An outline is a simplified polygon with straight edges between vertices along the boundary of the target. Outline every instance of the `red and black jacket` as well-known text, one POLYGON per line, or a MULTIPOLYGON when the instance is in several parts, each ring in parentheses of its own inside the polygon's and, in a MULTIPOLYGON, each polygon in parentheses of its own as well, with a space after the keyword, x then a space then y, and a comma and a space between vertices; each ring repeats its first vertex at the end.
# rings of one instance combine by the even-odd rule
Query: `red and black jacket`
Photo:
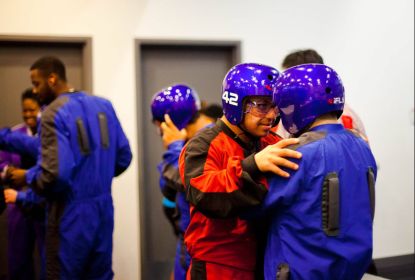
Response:
POLYGON ((180 174, 183 181, 191 207, 191 214, 190 223, 185 234, 185 243, 192 258, 205 261, 234 267, 245 270, 253 270, 255 265, 256 243, 253 230, 248 222, 237 217, 238 213, 244 208, 260 204, 267 192, 267 184, 265 179, 259 171, 254 159, 255 153, 268 145, 278 142, 280 138, 271 134, 258 141, 253 141, 247 144, 241 141, 222 121, 218 121, 216 126, 204 130, 190 140, 182 150, 179 161, 180 174))

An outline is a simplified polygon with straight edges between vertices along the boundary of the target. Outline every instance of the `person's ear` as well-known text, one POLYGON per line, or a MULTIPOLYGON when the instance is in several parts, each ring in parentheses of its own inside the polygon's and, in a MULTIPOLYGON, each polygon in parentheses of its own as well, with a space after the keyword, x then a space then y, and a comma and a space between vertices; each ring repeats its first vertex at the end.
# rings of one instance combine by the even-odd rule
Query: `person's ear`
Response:
POLYGON ((48 80, 48 85, 51 86, 51 87, 56 85, 58 78, 56 74, 55 73, 51 73, 48 77, 47 82, 48 80))

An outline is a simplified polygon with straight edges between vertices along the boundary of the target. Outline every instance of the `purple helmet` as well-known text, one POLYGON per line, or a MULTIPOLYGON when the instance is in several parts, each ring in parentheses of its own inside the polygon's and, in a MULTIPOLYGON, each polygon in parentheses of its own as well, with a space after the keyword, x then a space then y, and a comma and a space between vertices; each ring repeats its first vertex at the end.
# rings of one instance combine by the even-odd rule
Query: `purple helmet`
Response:
POLYGON ((284 128, 292 134, 296 134, 313 122, 319 116, 331 112, 338 112, 339 117, 343 110, 345 101, 344 88, 341 80, 337 73, 331 68, 322 64, 303 64, 286 69, 278 79, 277 84, 274 90, 274 101, 278 107, 284 128))
POLYGON ((160 91, 153 96, 151 104, 151 109, 153 117, 153 121, 156 120, 164 123, 164 115, 168 114, 179 130, 185 128, 200 108, 200 101, 196 91, 188 86, 181 84, 175 84, 160 91))
POLYGON ((240 124, 243 118, 243 107, 245 98, 251 96, 268 96, 272 98, 273 90, 276 84, 276 80, 280 74, 275 68, 257 63, 242 63, 244 64, 239 64, 230 69, 223 80, 222 89, 222 104, 224 113, 228 121, 233 124, 236 125, 240 124))

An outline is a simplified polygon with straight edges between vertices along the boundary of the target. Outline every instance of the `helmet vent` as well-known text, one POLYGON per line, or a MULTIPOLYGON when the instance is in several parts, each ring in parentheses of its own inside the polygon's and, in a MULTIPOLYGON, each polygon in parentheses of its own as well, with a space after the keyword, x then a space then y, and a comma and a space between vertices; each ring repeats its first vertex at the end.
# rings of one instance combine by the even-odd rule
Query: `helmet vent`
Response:
POLYGON ((327 87, 326 86, 325 91, 328 95, 329 94, 331 93, 331 88, 327 87))

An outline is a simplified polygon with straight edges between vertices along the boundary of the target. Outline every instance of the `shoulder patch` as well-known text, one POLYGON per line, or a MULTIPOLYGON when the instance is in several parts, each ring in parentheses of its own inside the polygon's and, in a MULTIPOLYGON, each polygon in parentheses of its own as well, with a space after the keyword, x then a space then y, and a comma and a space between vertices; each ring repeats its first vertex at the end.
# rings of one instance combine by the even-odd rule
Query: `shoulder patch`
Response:
POLYGON ((308 144, 322 139, 326 137, 327 133, 328 132, 322 131, 310 131, 303 134, 299 137, 300 142, 298 144, 292 145, 288 147, 289 149, 296 150, 300 147, 308 144))
POLYGON ((42 120, 47 119, 53 119, 61 107, 65 105, 69 100, 69 97, 65 96, 63 96, 54 100, 46 109, 42 114, 42 120))

